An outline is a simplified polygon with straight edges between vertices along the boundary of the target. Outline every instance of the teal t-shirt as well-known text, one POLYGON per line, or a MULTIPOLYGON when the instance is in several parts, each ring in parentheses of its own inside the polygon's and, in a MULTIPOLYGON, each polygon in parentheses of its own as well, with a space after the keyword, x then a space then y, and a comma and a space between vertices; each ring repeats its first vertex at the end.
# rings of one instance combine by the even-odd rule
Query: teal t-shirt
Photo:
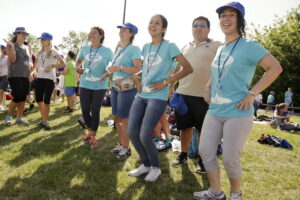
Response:
POLYGON ((142 51, 143 58, 142 71, 142 92, 137 95, 141 97, 148 99, 158 99, 168 101, 169 86, 168 86, 161 90, 155 91, 151 91, 150 87, 152 86, 151 82, 162 82, 168 77, 168 73, 176 66, 176 62, 175 57, 181 54, 181 53, 176 44, 170 42, 165 40, 159 45, 153 45, 150 43, 145 44, 142 51))
POLYGON ((218 50, 214 59, 212 63, 211 70, 211 104, 210 102, 208 113, 215 116, 222 117, 241 117, 253 115, 254 111, 253 106, 246 111, 242 110, 239 110, 236 106, 241 100, 245 98, 249 91, 249 89, 257 64, 265 55, 269 54, 269 52, 257 42, 243 38, 241 38, 238 42, 235 48, 230 56, 229 55, 232 49, 235 44, 235 42, 229 44, 225 46, 221 46, 218 50), (220 63, 220 72, 226 58, 227 59, 221 75, 220 82, 221 87, 218 87, 218 63, 220 63), (222 49, 222 53, 219 62, 219 57, 222 49))
POLYGON ((285 93, 285 101, 292 101, 293 92, 287 91, 285 93))
MULTIPOLYGON (((141 59, 141 51, 139 47, 129 44, 128 46, 121 48, 120 48, 115 52, 112 65, 128 67, 133 67, 133 60, 140 59, 141 59)), ((113 79, 123 78, 132 76, 132 74, 129 74, 122 71, 118 71, 113 74, 113 79)))
POLYGON ((81 76, 80 83, 80 87, 95 90, 103 89, 107 89, 108 87, 108 80, 107 78, 100 83, 100 78, 106 71, 106 67, 112 59, 113 55, 112 51, 109 48, 102 46, 99 48, 93 48, 90 46, 85 46, 81 48, 78 58, 82 60, 83 60, 83 64, 84 72, 81 76))
POLYGON ((268 104, 273 104, 275 99, 274 100, 274 96, 270 94, 269 96, 268 94, 267 101, 268 104))

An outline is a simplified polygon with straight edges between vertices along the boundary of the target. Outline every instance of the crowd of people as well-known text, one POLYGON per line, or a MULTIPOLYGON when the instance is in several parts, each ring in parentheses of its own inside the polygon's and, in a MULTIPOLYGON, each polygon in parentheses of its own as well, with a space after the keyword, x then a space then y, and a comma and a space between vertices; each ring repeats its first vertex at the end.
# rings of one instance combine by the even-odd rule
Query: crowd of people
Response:
MULTIPOLYGON (((27 121, 22 118, 26 98, 29 92, 31 82, 35 79, 35 100, 38 104, 41 115, 41 122, 37 125, 47 130, 51 130, 48 118, 50 107, 50 101, 57 79, 57 75, 64 75, 64 88, 63 92, 67 97, 68 106, 67 111, 72 112, 74 108, 74 96, 77 82, 79 85, 80 104, 83 120, 87 128, 82 141, 87 142, 94 148, 99 145, 96 136, 99 126, 101 105, 104 97, 109 87, 109 80, 112 80, 111 97, 113 115, 118 136, 117 145, 110 151, 116 154, 117 159, 123 159, 131 156, 130 141, 138 154, 142 164, 139 167, 128 172, 130 176, 136 176, 146 175, 145 181, 152 182, 156 181, 161 174, 158 151, 153 141, 153 132, 158 125, 164 126, 166 107, 169 101, 177 101, 181 99, 179 107, 175 108, 177 127, 181 134, 181 153, 171 164, 175 166, 187 163, 187 152, 195 129, 200 139, 198 163, 196 169, 199 173, 207 173, 210 185, 208 190, 193 193, 194 199, 227 199, 222 189, 220 179, 220 168, 218 164, 216 152, 219 144, 223 139, 223 152, 222 161, 230 182, 230 199, 242 199, 241 187, 242 183, 242 168, 240 160, 242 150, 248 135, 252 127, 254 109, 253 105, 256 95, 266 88, 278 77, 282 70, 278 61, 263 47, 255 41, 246 38, 245 27, 245 8, 238 2, 232 2, 216 9, 220 26, 225 38, 224 44, 209 38, 210 24, 209 19, 203 16, 195 18, 191 23, 193 40, 186 45, 180 50, 175 43, 165 39, 168 23, 167 19, 162 15, 153 15, 148 25, 148 31, 152 39, 140 49, 132 43, 138 33, 138 29, 135 25, 128 23, 118 26, 120 39, 114 52, 103 44, 105 37, 105 31, 99 27, 91 27, 88 39, 90 44, 81 48, 75 64, 75 53, 68 52, 67 63, 52 47, 53 36, 49 33, 42 33, 40 37, 41 49, 37 54, 34 62, 29 46, 24 44, 29 34, 24 27, 16 28, 13 39, 7 42, 6 46, 1 46, 0 75, 0 104, 9 81, 13 98, 9 105, 5 120, 5 124, 11 124, 16 109, 17 115, 15 123, 22 125, 28 125, 27 121), (258 63, 266 71, 258 82, 250 88, 251 82, 258 63)), ((288 92, 287 97, 291 96, 288 92)))

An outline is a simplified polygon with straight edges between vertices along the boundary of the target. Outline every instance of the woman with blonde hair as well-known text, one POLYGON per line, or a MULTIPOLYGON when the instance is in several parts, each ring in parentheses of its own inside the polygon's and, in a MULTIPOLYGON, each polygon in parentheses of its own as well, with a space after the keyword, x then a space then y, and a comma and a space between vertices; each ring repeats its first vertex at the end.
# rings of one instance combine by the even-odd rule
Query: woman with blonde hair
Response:
POLYGON ((48 123, 48 119, 50 108, 50 101, 56 79, 56 68, 65 68, 66 66, 65 62, 60 56, 57 51, 52 49, 52 42, 53 36, 49 33, 42 33, 41 37, 39 37, 41 43, 42 49, 38 52, 37 56, 37 60, 34 64, 34 70, 33 75, 37 78, 35 91, 36 101, 39 107, 42 118, 42 121, 37 125, 46 130, 52 130, 48 123))

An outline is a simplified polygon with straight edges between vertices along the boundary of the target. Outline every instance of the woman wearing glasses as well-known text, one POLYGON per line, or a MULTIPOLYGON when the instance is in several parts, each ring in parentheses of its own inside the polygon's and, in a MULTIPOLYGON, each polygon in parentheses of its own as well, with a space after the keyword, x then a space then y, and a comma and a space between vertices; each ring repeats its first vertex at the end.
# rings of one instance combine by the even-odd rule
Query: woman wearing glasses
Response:
POLYGON ((179 80, 193 71, 189 62, 185 59, 176 45, 164 39, 168 23, 166 18, 161 15, 156 15, 152 17, 148 26, 148 31, 153 41, 144 45, 142 52, 144 59, 142 69, 142 78, 141 82, 136 81, 137 88, 139 92, 132 105, 129 116, 128 133, 131 141, 139 155, 142 163, 138 168, 133 170, 128 173, 131 176, 140 176, 146 173, 145 181, 153 182, 157 180, 161 173, 157 150, 152 140, 152 134, 155 127, 165 110, 169 93, 169 85, 171 82, 179 80), (168 74, 175 67, 174 63, 175 61, 179 62, 183 67, 181 71, 173 76, 169 77, 168 74))

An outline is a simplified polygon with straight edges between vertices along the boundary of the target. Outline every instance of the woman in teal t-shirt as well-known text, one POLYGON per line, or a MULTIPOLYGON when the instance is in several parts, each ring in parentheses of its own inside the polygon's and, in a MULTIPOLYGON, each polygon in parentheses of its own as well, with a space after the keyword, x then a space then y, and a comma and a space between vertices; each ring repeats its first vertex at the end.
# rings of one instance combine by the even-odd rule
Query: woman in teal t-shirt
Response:
POLYGON ((98 143, 95 137, 98 129, 100 118, 100 111, 103 99, 106 92, 108 88, 108 81, 107 79, 100 81, 101 76, 107 71, 105 69, 111 60, 113 55, 110 49, 102 45, 104 40, 104 30, 98 27, 92 27, 89 35, 89 39, 92 45, 82 47, 79 54, 78 58, 76 62, 76 71, 81 74, 80 85, 80 101, 83 118, 87 126, 88 132, 82 140, 90 143, 92 148, 98 146, 98 143), (83 64, 83 68, 78 68, 83 64))
POLYGON ((142 163, 138 168, 133 170, 128 173, 131 176, 139 176, 147 173, 145 180, 151 182, 156 181, 161 173, 157 150, 152 140, 152 134, 155 127, 165 110, 169 93, 169 83, 177 81, 192 72, 191 64, 185 59, 176 45, 163 39, 166 31, 168 22, 164 16, 160 15, 156 15, 152 17, 148 26, 148 30, 152 39, 151 43, 145 44, 142 51, 143 58, 142 73, 142 78, 141 83, 135 79, 138 91, 138 94, 135 98, 130 111, 129 118, 128 131, 129 137, 132 143, 139 155, 142 163), (171 77, 167 76, 174 66, 175 58, 184 68, 178 73, 171 77))
POLYGON ((245 19, 244 21, 245 9, 239 2, 231 2, 221 7, 216 10, 219 16, 220 26, 225 36, 225 44, 219 48, 215 58, 211 66, 211 80, 207 86, 206 90, 205 99, 210 105, 203 124, 199 148, 199 153, 201 156, 207 172, 210 184, 209 190, 194 193, 194 197, 198 199, 226 199, 225 194, 222 192, 220 180, 220 170, 216 154, 218 146, 223 138, 223 154, 222 156, 223 164, 229 178, 231 186, 229 199, 242 199, 241 187, 242 179, 242 167, 240 161, 240 157, 244 144, 253 124, 253 104, 255 96, 271 84, 283 70, 278 62, 269 52, 256 42, 244 38, 245 34, 245 19), (260 64, 266 71, 263 77, 249 90, 250 86, 257 64, 260 64))
POLYGON ((113 59, 112 64, 108 69, 108 73, 113 73, 113 83, 111 91, 112 109, 112 113, 114 117, 115 123, 119 138, 119 144, 110 151, 117 154, 117 159, 124 159, 131 155, 131 151, 129 147, 129 140, 127 130, 128 126, 128 122, 129 112, 133 101, 136 95, 137 91, 135 87, 131 76, 141 70, 141 52, 139 47, 132 45, 134 38, 138 31, 138 28, 134 25, 130 23, 127 23, 116 27, 120 29, 119 35, 120 39, 113 59))

